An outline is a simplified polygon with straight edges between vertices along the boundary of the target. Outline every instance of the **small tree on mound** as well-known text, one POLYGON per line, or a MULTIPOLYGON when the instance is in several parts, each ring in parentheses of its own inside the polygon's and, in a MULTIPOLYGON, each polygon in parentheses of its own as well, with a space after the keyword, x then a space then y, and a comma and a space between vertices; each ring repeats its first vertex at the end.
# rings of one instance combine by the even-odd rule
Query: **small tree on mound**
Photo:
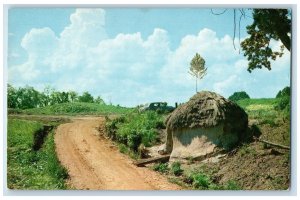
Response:
POLYGON ((236 102, 243 99, 250 99, 250 96, 244 91, 240 91, 242 92, 234 92, 228 99, 232 101, 236 102))
POLYGON ((207 68, 205 66, 205 60, 199 55, 201 54, 196 53, 196 54, 192 60, 191 59, 189 73, 190 74, 195 77, 196 81, 196 94, 197 92, 197 82, 198 78, 200 81, 206 74, 207 68))

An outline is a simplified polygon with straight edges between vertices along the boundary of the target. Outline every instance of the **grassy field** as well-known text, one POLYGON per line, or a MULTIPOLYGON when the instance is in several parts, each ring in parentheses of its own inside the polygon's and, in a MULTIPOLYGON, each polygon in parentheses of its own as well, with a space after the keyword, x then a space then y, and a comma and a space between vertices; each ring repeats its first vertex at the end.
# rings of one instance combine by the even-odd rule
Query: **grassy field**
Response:
POLYGON ((61 166, 56 156, 53 132, 48 133, 43 145, 39 150, 33 150, 33 146, 35 141, 35 133, 42 129, 43 125, 40 122, 15 119, 8 119, 8 133, 7 164, 7 180, 8 188, 13 189, 45 189, 49 190, 54 189, 66 189, 65 180, 67 177, 67 170, 61 166))
POLYGON ((37 115, 94 115, 115 114, 122 114, 130 112, 133 109, 118 106, 93 103, 83 103, 76 102, 72 103, 67 103, 57 104, 40 108, 27 109, 23 110, 9 110, 10 113, 24 114, 37 115))

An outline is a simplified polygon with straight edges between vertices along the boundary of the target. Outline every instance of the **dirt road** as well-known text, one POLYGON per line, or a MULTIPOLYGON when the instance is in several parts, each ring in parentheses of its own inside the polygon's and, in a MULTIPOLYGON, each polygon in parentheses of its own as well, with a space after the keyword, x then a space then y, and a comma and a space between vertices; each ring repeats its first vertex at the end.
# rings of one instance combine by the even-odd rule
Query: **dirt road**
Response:
POLYGON ((147 168, 139 168, 132 164, 132 161, 125 155, 121 154, 111 141, 105 139, 97 129, 99 128, 103 130, 105 121, 102 117, 91 117, 87 118, 76 119, 71 123, 60 125, 57 130, 55 136, 56 150, 60 161, 68 170, 70 177, 68 184, 72 187, 76 189, 103 190, 177 190, 181 188, 174 184, 169 183, 165 177, 147 168))

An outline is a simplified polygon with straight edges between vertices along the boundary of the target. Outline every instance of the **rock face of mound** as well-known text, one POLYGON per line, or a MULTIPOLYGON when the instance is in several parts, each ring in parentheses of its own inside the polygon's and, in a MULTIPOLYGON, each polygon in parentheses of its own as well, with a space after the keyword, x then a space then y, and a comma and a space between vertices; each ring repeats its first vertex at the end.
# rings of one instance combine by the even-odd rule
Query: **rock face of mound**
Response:
POLYGON ((179 107, 171 114, 170 114, 166 120, 167 132, 167 140, 165 148, 165 153, 171 153, 171 160, 175 160, 189 158, 195 158, 204 157, 215 152, 217 148, 225 149, 229 149, 233 147, 246 136, 246 132, 248 125, 248 117, 244 110, 236 104, 213 92, 206 91, 202 91, 193 96, 188 102, 179 107))

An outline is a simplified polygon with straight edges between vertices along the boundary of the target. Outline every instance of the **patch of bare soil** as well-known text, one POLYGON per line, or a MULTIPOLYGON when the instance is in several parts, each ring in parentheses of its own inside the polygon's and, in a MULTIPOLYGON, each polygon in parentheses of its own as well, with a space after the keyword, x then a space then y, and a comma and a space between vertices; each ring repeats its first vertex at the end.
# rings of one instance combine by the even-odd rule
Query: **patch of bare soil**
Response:
POLYGON ((103 129, 105 121, 103 117, 91 117, 87 118, 75 119, 73 122, 61 125, 57 128, 55 136, 56 151, 61 162, 68 170, 70 176, 68 183, 71 188, 91 190, 177 190, 182 189, 178 186, 169 182, 166 178, 159 174, 147 168, 139 168, 132 164, 132 160, 125 155, 120 153, 111 141, 107 140, 97 131, 103 129))

